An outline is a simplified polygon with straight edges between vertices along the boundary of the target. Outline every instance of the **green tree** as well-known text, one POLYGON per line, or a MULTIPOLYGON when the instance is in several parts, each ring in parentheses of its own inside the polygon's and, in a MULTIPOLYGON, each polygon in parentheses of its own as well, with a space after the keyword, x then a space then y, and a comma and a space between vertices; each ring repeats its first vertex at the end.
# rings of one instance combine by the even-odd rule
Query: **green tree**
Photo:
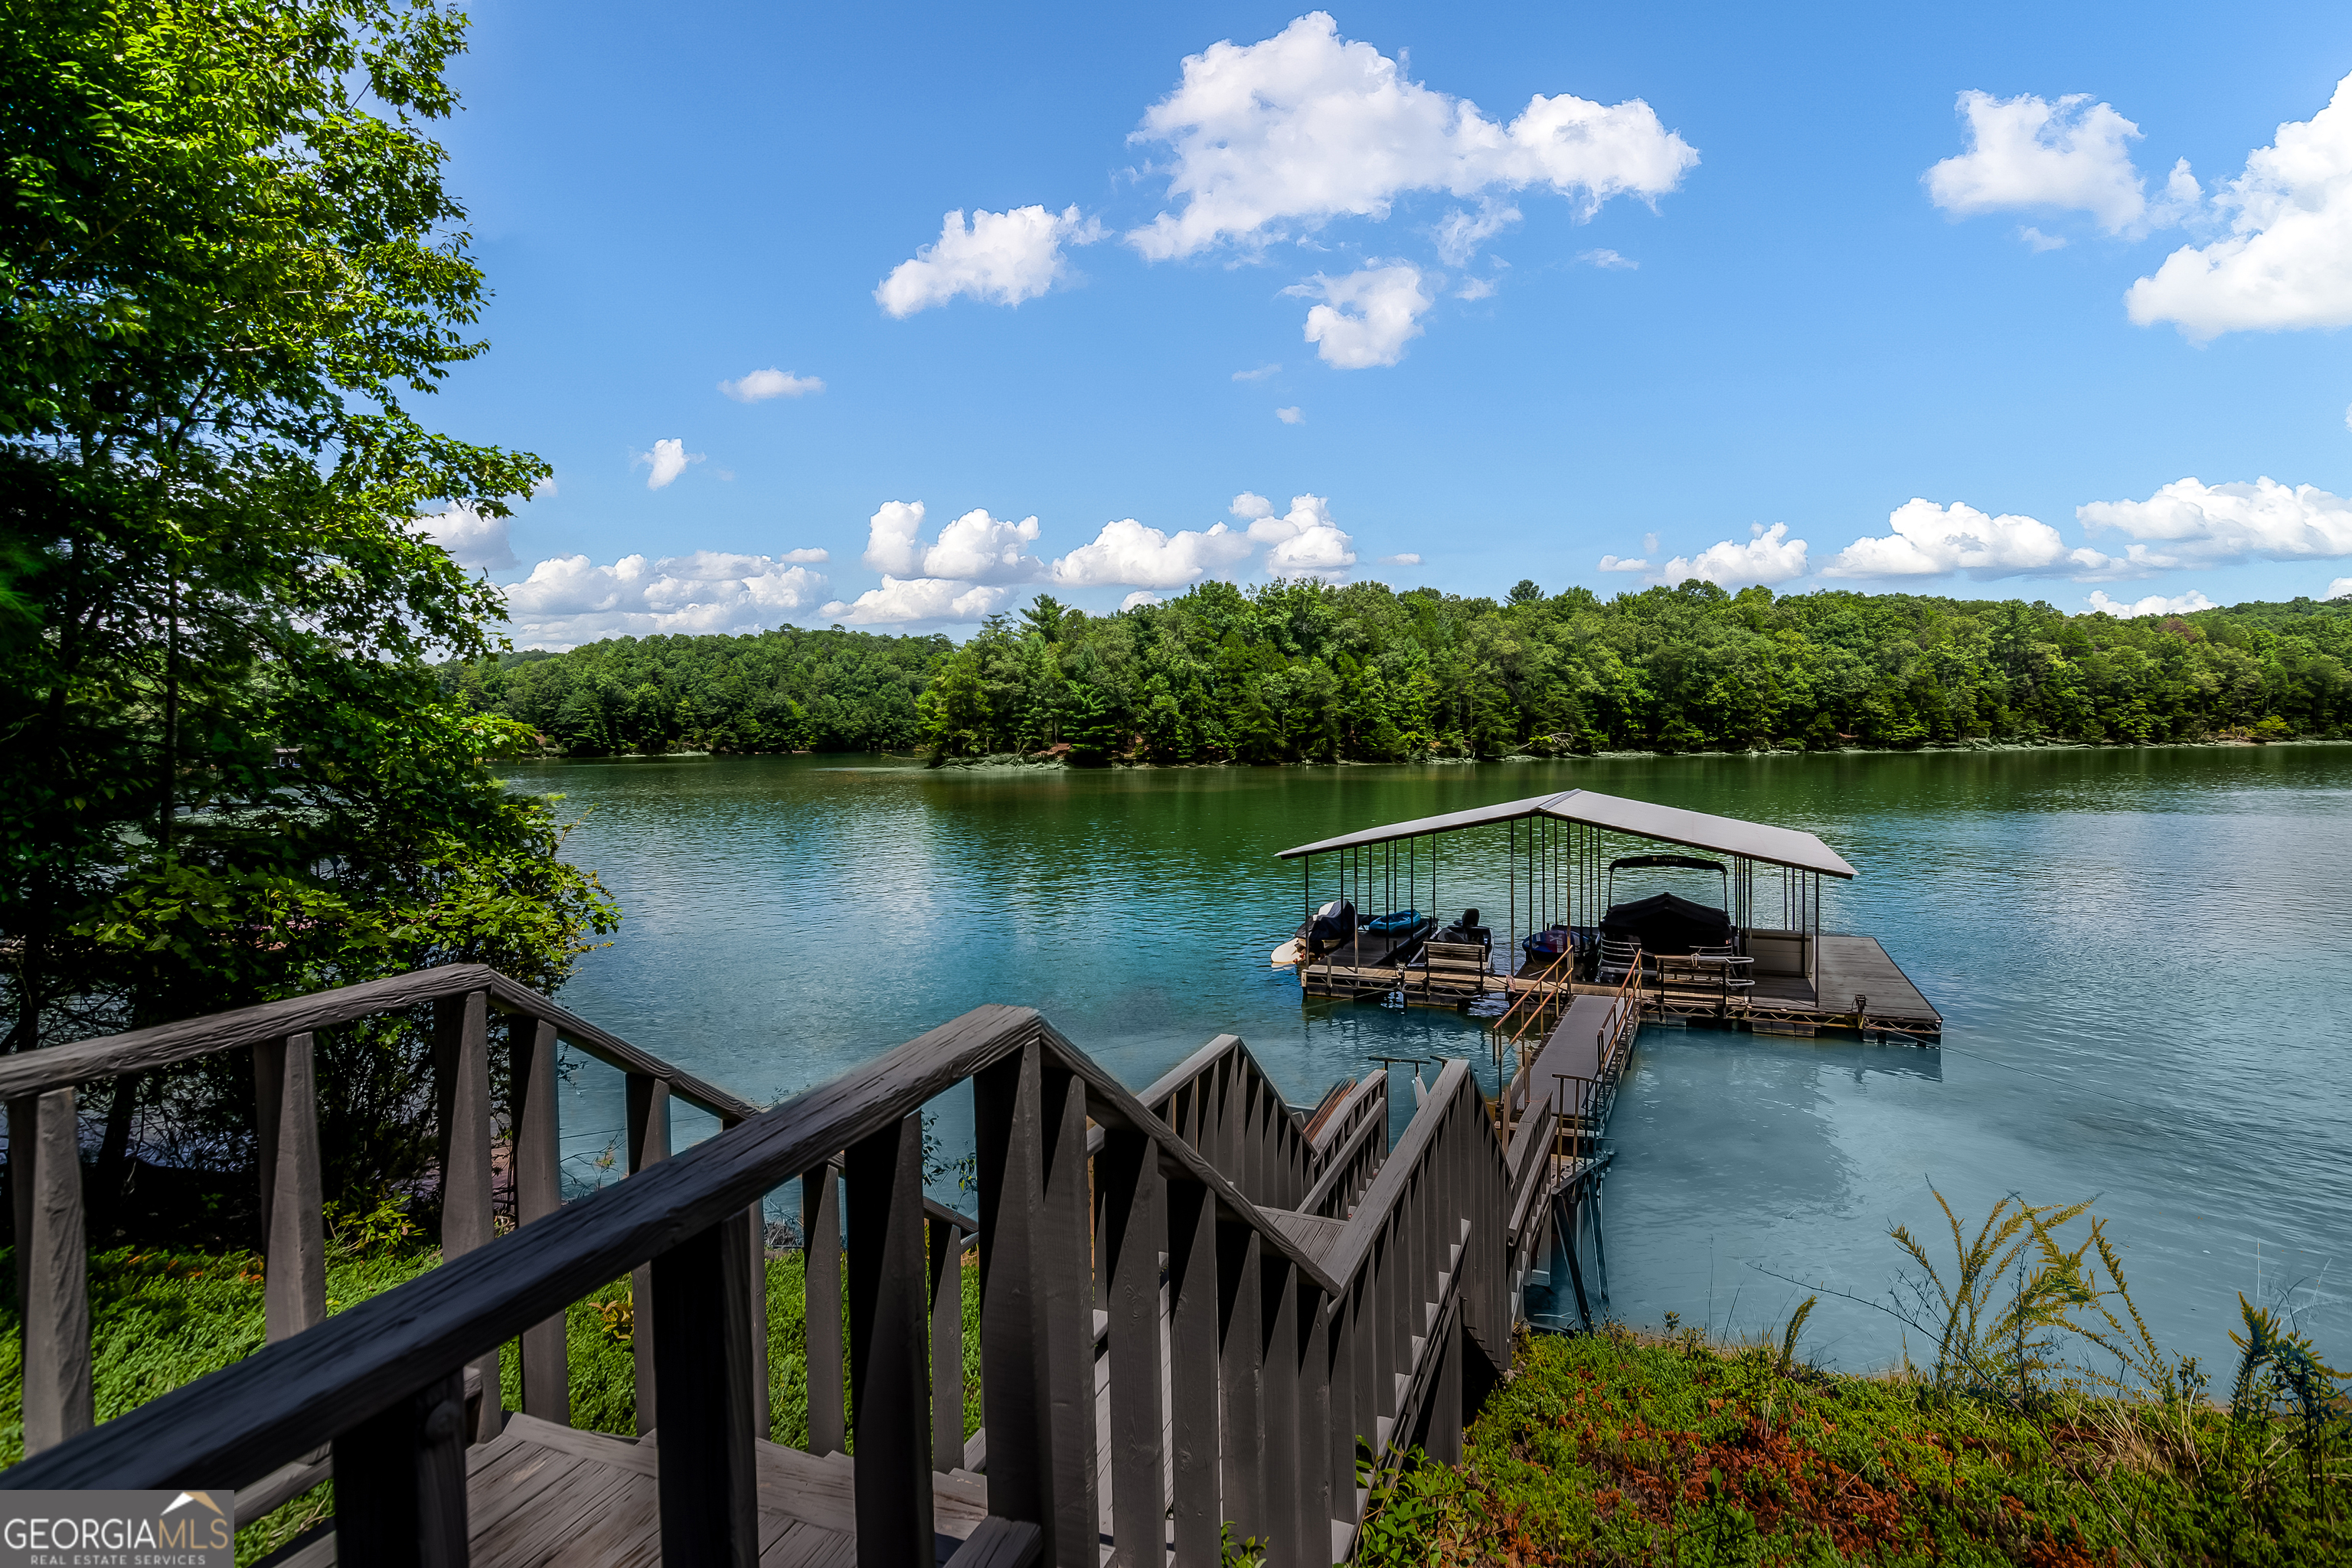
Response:
POLYGON ((560 983, 585 938, 615 918, 595 881, 564 864, 548 804, 507 793, 488 766, 530 739, 514 721, 442 696, 428 658, 485 656, 501 599, 432 542, 425 514, 452 505, 495 517, 548 471, 538 459, 430 432, 405 405, 484 346, 467 336, 485 293, 426 126, 454 107, 442 70, 463 42, 460 15, 402 0, 221 0, 199 8, 143 0, 27 0, 0 21, 0 94, 7 104, 7 221, 0 226, 0 926, 16 957, 1 979, 10 1048, 457 958, 483 958, 542 986, 560 983))

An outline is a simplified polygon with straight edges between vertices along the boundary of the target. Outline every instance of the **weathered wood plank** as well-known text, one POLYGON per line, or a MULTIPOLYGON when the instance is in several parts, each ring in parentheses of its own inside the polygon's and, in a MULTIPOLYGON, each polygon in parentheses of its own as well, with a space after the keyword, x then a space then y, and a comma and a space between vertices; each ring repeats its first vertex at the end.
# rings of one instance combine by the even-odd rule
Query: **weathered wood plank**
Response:
POLYGON ((1255 1228, 1222 1219, 1217 1224, 1221 1412, 1220 1468, 1223 1517, 1241 1537, 1265 1540, 1270 1536, 1265 1473, 1264 1350, 1261 1233, 1255 1228))
POLYGON ((658 1483, 664 1562, 755 1568, 759 1547, 748 1283, 751 1252, 742 1232, 750 1223, 748 1211, 740 1209, 652 1260, 656 1360, 663 1421, 658 1483))
POLYGON ((846 1154, 849 1297, 855 1422, 859 1568, 933 1568, 934 1537, 929 1424, 921 1112, 913 1112, 891 1128, 851 1146, 846 1154))
POLYGON ((75 1091, 70 1086, 7 1101, 23 1369, 21 1388, 25 1447, 28 1457, 50 1449, 91 1428, 94 1418, 82 1176, 79 1154, 75 1091))
POLYGON ((1044 1534, 1034 1524, 992 1516, 983 1521, 948 1560, 945 1568, 1024 1568, 1042 1558, 1044 1548, 1044 1534))
POLYGON ((1172 1450, 1173 1535, 1177 1560, 1184 1563, 1217 1562, 1223 1519, 1219 1447, 1221 1400, 1220 1295, 1214 1200, 1205 1189, 1193 1183, 1171 1181, 1166 1189, 1171 1309, 1169 1328, 1171 1446, 1172 1450))
MULTIPOLYGON (((514 1112, 513 1173, 519 1227, 545 1219, 562 1207, 560 1168, 560 1117, 557 1087, 557 1031, 551 1020, 517 1016, 510 1029, 510 1077, 516 1103, 514 1112)), ((565 1317, 559 1313, 522 1331, 520 1351, 523 1411, 541 1421, 561 1426, 569 1424, 568 1359, 565 1317)))
POLYGON ((314 1081, 314 1041, 307 1033, 254 1047, 262 1231, 265 1248, 265 1330, 268 1340, 278 1340, 313 1326, 326 1317, 322 1183, 314 1081))
POLYGON ((1085 1083, 1076 1074, 1052 1065, 1042 1065, 1039 1129, 1044 1181, 1039 1211, 1035 1254, 1040 1297, 1038 1360, 1046 1375, 1046 1418, 1039 1434, 1050 1512, 1045 1521, 1047 1558, 1063 1568, 1098 1568, 1099 1509, 1097 1489, 1094 1331, 1087 1112, 1085 1083))

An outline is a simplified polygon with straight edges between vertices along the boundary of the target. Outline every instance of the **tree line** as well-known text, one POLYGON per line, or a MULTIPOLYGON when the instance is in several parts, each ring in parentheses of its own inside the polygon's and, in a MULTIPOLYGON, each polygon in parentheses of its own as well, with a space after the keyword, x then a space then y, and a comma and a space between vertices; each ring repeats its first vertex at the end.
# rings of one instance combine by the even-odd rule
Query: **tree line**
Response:
POLYGON ((1783 596, 1693 581, 1603 598, 1580 586, 1553 595, 1524 581, 1501 601, 1363 583, 1278 582, 1247 589, 1211 581, 1165 603, 1094 616, 1042 595, 1018 614, 993 616, 969 640, 788 627, 751 636, 621 637, 560 653, 513 653, 442 667, 443 689, 478 710, 523 722, 564 753, 926 750, 938 758, 1047 752, 1078 763, 1381 761, 1641 750, 1899 748, 1982 741, 2116 743, 2344 736, 2352 726, 2352 603, 2298 600, 2127 619, 2063 613, 2046 603, 1831 591, 1783 596))

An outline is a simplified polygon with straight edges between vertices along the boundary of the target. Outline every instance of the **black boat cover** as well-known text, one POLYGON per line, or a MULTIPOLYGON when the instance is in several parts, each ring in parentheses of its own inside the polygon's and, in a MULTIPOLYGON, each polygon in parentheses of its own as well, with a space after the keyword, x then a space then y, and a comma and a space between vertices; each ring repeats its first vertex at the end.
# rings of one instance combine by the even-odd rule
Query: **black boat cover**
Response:
POLYGON ((1604 937, 1614 940, 1638 939, 1646 953, 1685 954, 1696 947, 1721 945, 1730 941, 1730 921, 1725 911, 1688 900, 1668 892, 1613 906, 1604 913, 1601 929, 1604 937))
POLYGON ((1351 902, 1343 899, 1330 901, 1316 911, 1309 925, 1309 942, 1319 949, 1341 945, 1353 939, 1357 931, 1357 912, 1351 902))

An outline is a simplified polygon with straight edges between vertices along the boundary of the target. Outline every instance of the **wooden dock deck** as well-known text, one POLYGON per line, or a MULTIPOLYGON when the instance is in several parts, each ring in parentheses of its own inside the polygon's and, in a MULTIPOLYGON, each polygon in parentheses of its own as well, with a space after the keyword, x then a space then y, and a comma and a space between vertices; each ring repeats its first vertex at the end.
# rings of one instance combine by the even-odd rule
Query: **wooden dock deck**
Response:
MULTIPOLYGON (((1824 1032, 1870 1035, 1887 1030, 1927 1040, 1940 1039, 1943 1019, 1874 937, 1825 932, 1819 939, 1818 986, 1801 976, 1761 975, 1747 995, 1728 998, 1706 985, 1650 983, 1643 991, 1645 1011, 1654 1021, 1704 1024, 1765 1033, 1808 1036, 1824 1032)), ((1416 969, 1381 965, 1347 966, 1318 963, 1301 969, 1302 992, 1308 996, 1377 998, 1401 993, 1407 1005, 1460 1006, 1460 992, 1426 986, 1416 969)), ((1542 978, 1540 965, 1532 963, 1515 975, 1488 975, 1485 990, 1514 1001, 1532 992, 1549 992, 1575 999, 1615 994, 1616 986, 1542 978)))

